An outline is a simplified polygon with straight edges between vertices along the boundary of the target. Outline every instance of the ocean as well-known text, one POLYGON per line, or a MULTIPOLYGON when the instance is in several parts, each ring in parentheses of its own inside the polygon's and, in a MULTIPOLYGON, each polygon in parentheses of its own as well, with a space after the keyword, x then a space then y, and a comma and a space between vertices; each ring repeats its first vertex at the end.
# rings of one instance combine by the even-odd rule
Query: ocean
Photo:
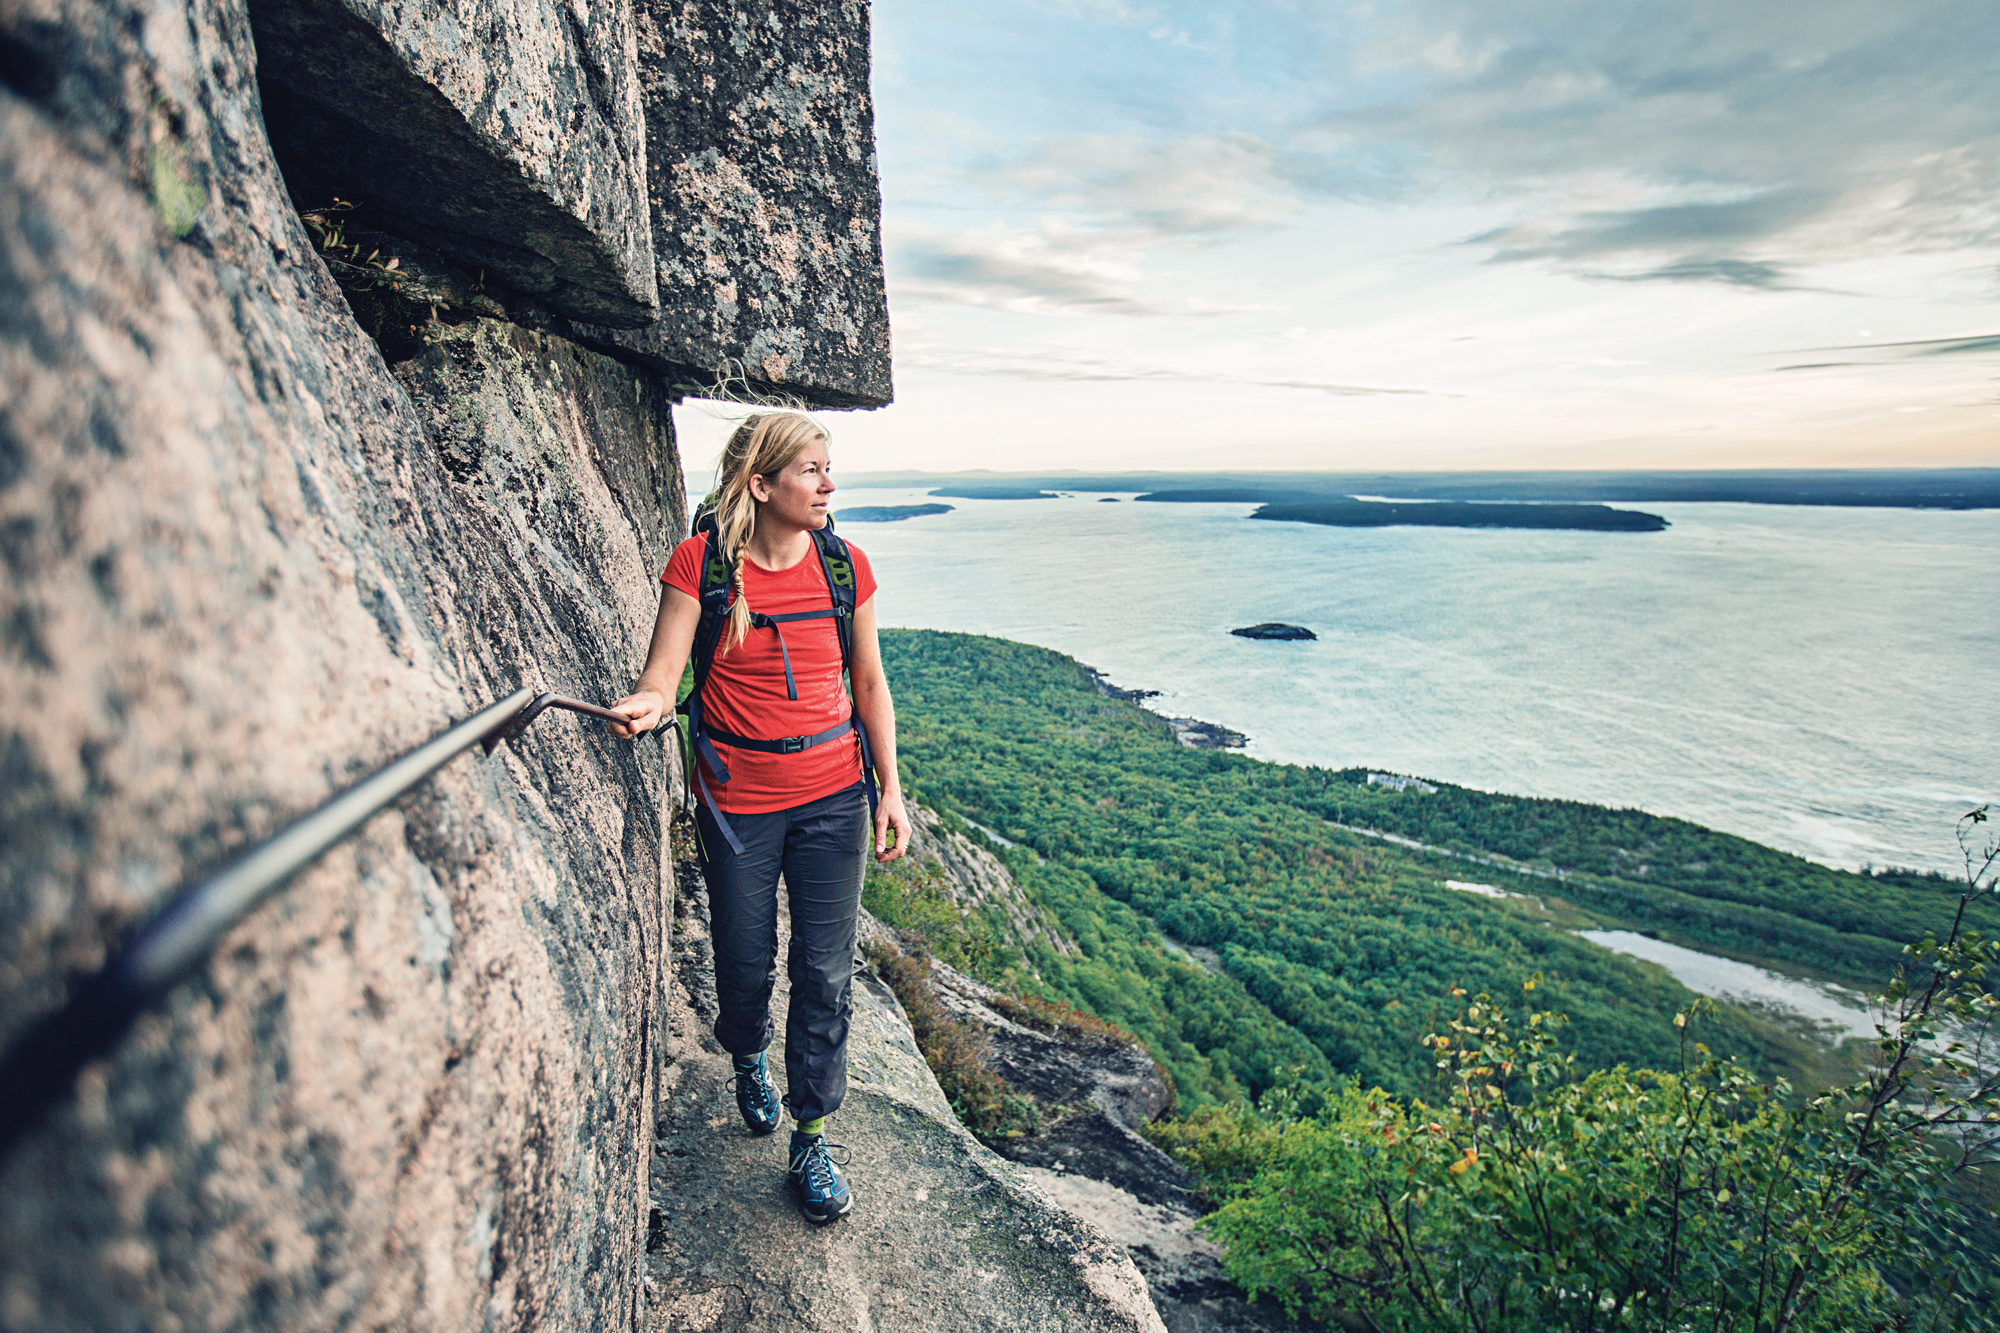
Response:
MULTIPOLYGON (((1994 592, 2000 569, 2000 513, 1649 503, 1672 524, 1659 533, 1331 528, 1245 519, 1254 505, 1141 503, 1086 494, 1042 501, 949 500, 951 514, 843 527, 878 573, 878 624, 990 634, 1056 649, 1104 671, 1119 686, 1162 691, 1148 706, 1245 732, 1248 754, 1269 760, 1410 774, 1493 791, 1566 798, 1681 817, 1833 864, 1958 869, 1953 820, 2000 793, 2000 639, 1994 592), (1248 641, 1227 631, 1267 620, 1305 625, 1315 642, 1248 641)), ((834 507, 934 502, 925 491, 843 487, 834 507)))

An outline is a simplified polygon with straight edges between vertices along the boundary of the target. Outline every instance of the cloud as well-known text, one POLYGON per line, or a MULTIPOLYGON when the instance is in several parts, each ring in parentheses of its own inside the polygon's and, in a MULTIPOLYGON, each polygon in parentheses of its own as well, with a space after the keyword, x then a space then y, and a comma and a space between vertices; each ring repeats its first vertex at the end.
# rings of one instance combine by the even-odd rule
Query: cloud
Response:
POLYGON ((1143 295, 1148 251, 1155 247, 1201 248, 1284 228, 1305 206, 1298 161, 1263 139, 1241 133, 1154 142, 1130 135, 1086 134, 1045 139, 1010 157, 989 156, 956 174, 998 203, 1030 206, 1043 216, 1033 227, 997 222, 957 233, 906 224, 897 228, 888 254, 892 285, 901 300, 916 299, 1028 313, 1094 313, 1152 318, 1235 314, 1269 307, 1185 297, 1166 302, 1143 295))
POLYGON ((1887 350, 1893 350, 1910 357, 1948 356, 2000 352, 2000 334, 1965 337, 1868 344, 1887 350))
POLYGON ((1938 357, 1973 356, 1989 356, 2000 353, 2000 333, 1947 338, 1835 345, 1801 350, 1816 352, 1866 352, 1874 355, 1866 358, 1793 364, 1776 367, 1780 371, 1810 370, 1853 367, 1879 367, 1895 363, 1938 357))
POLYGON ((1199 242, 1282 229, 1303 207, 1309 173, 1305 160, 1249 133, 1223 134, 1156 142, 1129 135, 1085 134, 1041 140, 1020 156, 977 163, 962 173, 963 180, 1001 200, 1028 200, 1036 206, 1087 215, 1103 226, 1144 231, 1159 239, 1199 242))
POLYGON ((1844 344, 1804 349, 1811 351, 1864 351, 1878 353, 1878 359, 1867 362, 1847 362, 1826 364, 1879 364, 1881 356, 1903 359, 2000 353, 2000 333, 1945 338, 1844 344))
POLYGON ((1766 291, 1825 290, 1806 287, 1794 281, 1785 266, 1759 261, 1735 259, 1689 259, 1635 272, 1581 271, 1579 275, 1599 281, 1710 283, 1766 291))
POLYGON ((959 233, 909 226, 896 228, 888 253, 891 288, 899 298, 915 298, 1025 313, 1094 313, 1148 316, 1165 313, 1136 294, 1140 273, 1136 246, 1106 234, 1050 221, 1038 231, 1023 231, 998 222, 959 233))
POLYGON ((1243 313, 1264 307, 1209 302, 1188 297, 1166 302, 1143 294, 1145 274, 1140 261, 1158 235, 1145 229, 1084 227, 1048 218, 1032 231, 997 222, 958 233, 904 223, 893 228, 887 255, 891 290, 899 303, 913 300, 1034 314, 1097 314, 1145 318, 1206 317, 1243 313))
POLYGON ((1720 248, 1760 239, 1810 218, 1826 207, 1827 191, 1788 187, 1729 202, 1685 203, 1584 213, 1549 227, 1516 224, 1473 238, 1473 242, 1497 244, 1494 259, 1502 261, 1538 258, 1580 259, 1613 254, 1720 248))
POLYGON ((1731 246, 1760 243, 1775 232, 1814 216, 1826 206, 1824 192, 1789 188, 1729 202, 1666 205, 1624 210, 1597 211, 1538 223, 1514 223, 1468 239, 1464 244, 1493 247, 1489 263, 1553 260, 1567 264, 1581 276, 1603 281, 1709 283, 1765 291, 1805 290, 1788 263, 1730 255, 1731 246), (1602 261, 1632 260, 1623 267, 1601 267, 1602 261), (1665 263, 1646 262, 1662 254, 1679 256, 1665 263))
POLYGON ((1135 7, 1122 0, 1035 0, 1039 7, 1062 16, 1079 18, 1112 26, 1139 29, 1152 39, 1196 50, 1203 49, 1186 28, 1176 25, 1157 9, 1135 7))
POLYGON ((1446 391, 1420 387, 1367 385, 1333 381, 1249 376, 1147 365, 1081 353, 1034 349, 984 349, 965 351, 925 348, 898 352, 898 365, 953 374, 996 377, 1036 381, 1085 382, 1153 382, 1214 383, 1311 391, 1341 397, 1394 396, 1463 396, 1446 391))
POLYGON ((1476 239, 1504 262, 1539 262, 1596 277, 1606 254, 1629 257, 1620 278, 1716 282, 1761 289, 1789 286, 1798 267, 1844 259, 2000 244, 2000 113, 1989 8, 1950 0, 1885 5, 1869 0, 1781 0, 1755 5, 1704 0, 1669 7, 1623 0, 1414 0, 1386 6, 1360 28, 1362 48, 1348 70, 1357 92, 1328 105, 1298 142, 1358 147, 1385 159, 1404 149, 1411 183, 1434 195, 1497 198, 1521 213, 1521 220, 1476 239))

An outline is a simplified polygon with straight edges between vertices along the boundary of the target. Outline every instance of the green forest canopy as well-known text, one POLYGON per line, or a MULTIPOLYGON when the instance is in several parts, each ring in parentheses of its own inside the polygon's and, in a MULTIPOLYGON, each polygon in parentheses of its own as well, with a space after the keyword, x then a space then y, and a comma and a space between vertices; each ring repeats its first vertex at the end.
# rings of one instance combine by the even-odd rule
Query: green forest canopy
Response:
MULTIPOLYGON (((1691 997, 1663 974, 1575 938, 1543 916, 1443 887, 1464 863, 1345 832, 1344 823, 1565 873, 1559 893, 1603 922, 1648 929, 1742 956, 1797 959, 1856 982, 1885 982, 1909 937, 1945 925, 1955 899, 1943 880, 1847 873, 1683 821, 1577 803, 1501 796, 1438 784, 1433 792, 1368 785, 1365 772, 1281 765, 1178 745, 1163 719, 1100 691, 1080 663, 1051 651, 992 638, 927 631, 884 631, 882 650, 895 689, 904 773, 922 799, 995 829, 1021 848, 998 848, 1027 892, 1055 913, 1084 950, 1080 960, 1042 950, 1021 958, 1046 992, 1138 1032, 1176 1079, 1185 1108, 1261 1092, 1298 1067, 1413 1091, 1428 1074, 1418 1043, 1451 986, 1506 995, 1540 972, 1550 1004, 1572 1016, 1571 1046, 1588 1066, 1671 1064, 1671 1016, 1691 997), (1161 934, 1220 956, 1219 974, 1192 963, 1161 934)), ((1722 1019, 1713 1039, 1766 1068, 1797 1052, 1739 1015, 1722 1019)), ((1545 894, 1550 884, 1483 867, 1479 878, 1545 894)))

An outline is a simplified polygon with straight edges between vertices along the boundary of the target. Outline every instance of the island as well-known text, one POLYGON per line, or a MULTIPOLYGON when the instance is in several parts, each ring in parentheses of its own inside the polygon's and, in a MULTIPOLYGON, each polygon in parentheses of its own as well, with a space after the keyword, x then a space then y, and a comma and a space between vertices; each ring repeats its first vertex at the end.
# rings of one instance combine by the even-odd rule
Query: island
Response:
POLYGON ((1316 640, 1316 634, 1306 627, 1278 622, 1267 622, 1251 626, 1231 629, 1230 634, 1248 639, 1265 640, 1316 640))
POLYGON ((1473 502, 1404 502, 1370 501, 1341 497, 1307 502, 1265 503, 1249 518, 1346 527, 1424 526, 1435 527, 1581 530, 1615 532, 1653 532, 1670 526, 1662 516, 1598 504, 1473 502))
POLYGON ((1057 493, 1031 486, 987 485, 974 484, 932 489, 929 494, 940 497, 994 500, 1025 500, 1059 498, 1057 493))
POLYGON ((891 522, 952 512, 954 506, 943 504, 916 504, 893 506, 859 506, 838 510, 835 516, 838 523, 872 523, 891 522))

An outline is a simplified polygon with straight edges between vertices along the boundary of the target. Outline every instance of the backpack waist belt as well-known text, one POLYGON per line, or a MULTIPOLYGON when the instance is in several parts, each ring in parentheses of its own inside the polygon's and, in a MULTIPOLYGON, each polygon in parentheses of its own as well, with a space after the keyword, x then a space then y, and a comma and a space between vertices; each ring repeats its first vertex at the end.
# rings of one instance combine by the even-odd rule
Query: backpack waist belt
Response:
POLYGON ((690 778, 731 851, 741 856, 745 849, 709 789, 702 770, 705 764, 722 782, 729 782, 729 772, 713 743, 770 753, 797 753, 854 731, 858 735, 862 753, 863 777, 872 824, 879 798, 874 763, 865 728, 853 714, 839 725, 814 735, 765 740, 736 736, 699 720, 699 700, 691 700, 689 728, 698 757, 691 763, 690 778))
POLYGON ((854 720, 851 716, 838 725, 812 735, 762 739, 742 737, 716 727, 711 723, 705 723, 701 729, 704 735, 722 744, 735 748, 775 754, 789 754, 801 752, 838 738, 856 729, 854 720))

